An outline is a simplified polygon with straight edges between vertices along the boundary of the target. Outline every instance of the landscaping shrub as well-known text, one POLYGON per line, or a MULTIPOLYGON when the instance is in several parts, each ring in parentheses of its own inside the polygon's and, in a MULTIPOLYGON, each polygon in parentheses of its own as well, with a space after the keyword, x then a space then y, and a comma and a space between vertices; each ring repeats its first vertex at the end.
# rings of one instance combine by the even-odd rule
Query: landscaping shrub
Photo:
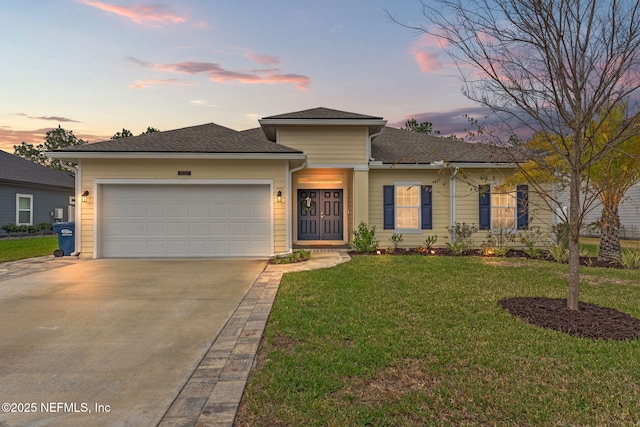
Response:
POLYGON ((352 248, 357 252, 369 252, 376 251, 379 246, 379 240, 375 236, 375 232, 376 228, 374 224, 370 227, 363 221, 361 221, 357 228, 352 231, 353 238, 351 244, 352 248))
POLYGON ((453 243, 446 242, 447 247, 455 254, 458 255, 463 254, 465 250, 472 246, 473 242, 472 237, 474 233, 478 231, 478 227, 474 224, 458 223, 456 222, 454 226, 448 227, 448 231, 454 238, 453 243))
POLYGON ((625 269, 640 269, 640 251, 633 249, 622 249, 620 256, 616 257, 616 261, 620 263, 625 269))

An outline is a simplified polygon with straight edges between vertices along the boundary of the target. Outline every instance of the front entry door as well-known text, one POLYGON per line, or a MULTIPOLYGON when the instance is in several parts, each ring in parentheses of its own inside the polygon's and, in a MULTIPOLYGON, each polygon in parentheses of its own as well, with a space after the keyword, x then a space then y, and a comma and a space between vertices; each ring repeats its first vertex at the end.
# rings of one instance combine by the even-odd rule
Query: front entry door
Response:
POLYGON ((343 240, 343 189, 335 189, 333 190, 298 190, 298 240, 343 240))

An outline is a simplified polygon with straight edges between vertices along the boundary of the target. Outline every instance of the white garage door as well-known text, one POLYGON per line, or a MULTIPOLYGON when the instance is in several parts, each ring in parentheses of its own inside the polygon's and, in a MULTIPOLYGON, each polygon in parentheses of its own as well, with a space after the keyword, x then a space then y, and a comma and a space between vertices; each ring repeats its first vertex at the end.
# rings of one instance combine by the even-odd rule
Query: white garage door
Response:
POLYGON ((99 257, 208 257, 231 256, 268 256, 271 252, 271 238, 270 189, 269 185, 103 185, 101 189, 100 229, 98 239, 99 257))

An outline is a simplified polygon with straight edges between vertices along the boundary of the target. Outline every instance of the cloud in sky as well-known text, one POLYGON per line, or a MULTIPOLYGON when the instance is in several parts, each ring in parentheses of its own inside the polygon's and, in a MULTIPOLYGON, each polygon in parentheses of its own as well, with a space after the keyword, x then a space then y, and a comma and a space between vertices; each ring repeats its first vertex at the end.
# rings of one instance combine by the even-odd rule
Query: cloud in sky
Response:
POLYGON ((122 6, 114 5, 99 1, 93 0, 78 0, 83 4, 94 7, 103 11, 115 14, 129 19, 138 24, 149 24, 154 25, 177 24, 187 22, 186 16, 181 16, 169 10, 165 6, 159 5, 148 5, 122 6))
POLYGON ((137 80, 133 83, 128 86, 134 89, 143 89, 151 86, 158 85, 174 85, 189 86, 193 86, 193 84, 187 82, 181 81, 183 80, 172 78, 167 79, 163 79, 143 80, 137 80))
POLYGON ((300 90, 307 90, 312 80, 307 76, 290 73, 282 73, 280 69, 276 68, 241 71, 228 70, 216 63, 210 62, 189 61, 177 63, 161 64, 153 64, 134 57, 128 57, 129 60, 143 67, 167 72, 194 75, 205 75, 211 80, 217 82, 238 82, 244 84, 262 84, 289 83, 293 84, 300 90))
POLYGON ((53 121, 58 122, 66 122, 79 123, 79 121, 65 117, 59 116, 33 116, 23 113, 16 113, 15 115, 28 118, 28 119, 37 120, 53 121))
POLYGON ((263 54, 259 54, 249 49, 242 49, 244 52, 244 56, 250 59, 255 62, 265 65, 274 65, 280 62, 279 58, 271 55, 263 54))
POLYGON ((442 41, 438 37, 428 34, 423 34, 415 41, 409 50, 410 55, 411 54, 423 73, 431 73, 443 68, 447 65, 440 59, 443 51, 442 41))
POLYGON ((219 105, 217 105, 209 103, 209 101, 201 99, 197 99, 195 100, 191 100, 190 103, 197 106, 210 107, 219 107, 219 105))

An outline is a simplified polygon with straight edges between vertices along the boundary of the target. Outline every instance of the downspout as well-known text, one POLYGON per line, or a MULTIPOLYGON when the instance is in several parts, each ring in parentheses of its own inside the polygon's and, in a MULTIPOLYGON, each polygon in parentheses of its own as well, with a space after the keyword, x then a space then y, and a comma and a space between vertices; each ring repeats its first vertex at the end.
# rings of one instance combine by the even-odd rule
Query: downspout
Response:
MULTIPOLYGON (((75 167, 75 201, 75 216, 74 221, 75 223, 74 250, 70 255, 73 256, 80 256, 81 232, 81 221, 80 223, 82 205, 80 193, 81 191, 81 168, 76 166, 75 167)), ((79 158, 78 160, 80 163, 81 161, 79 158)))
MULTIPOLYGON (((456 176, 460 168, 455 167, 450 177, 450 187, 449 185, 450 193, 450 207, 449 211, 450 219, 450 227, 455 227, 456 211, 456 176)), ((454 243, 454 237, 452 233, 450 233, 450 243, 454 243)))
POLYGON ((371 147, 372 143, 372 139, 378 136, 383 133, 384 129, 384 125, 381 130, 375 134, 369 135, 368 139, 367 150, 367 157, 369 161, 373 161, 376 159, 372 158, 371 147))
POLYGON ((287 197, 286 216, 286 240, 287 250, 286 254, 292 253, 292 225, 291 227, 292 209, 293 204, 292 201, 293 197, 291 193, 292 191, 292 177, 294 173, 299 171, 307 167, 308 164, 306 156, 301 166, 293 169, 290 169, 287 175, 286 189, 285 189, 287 197))

